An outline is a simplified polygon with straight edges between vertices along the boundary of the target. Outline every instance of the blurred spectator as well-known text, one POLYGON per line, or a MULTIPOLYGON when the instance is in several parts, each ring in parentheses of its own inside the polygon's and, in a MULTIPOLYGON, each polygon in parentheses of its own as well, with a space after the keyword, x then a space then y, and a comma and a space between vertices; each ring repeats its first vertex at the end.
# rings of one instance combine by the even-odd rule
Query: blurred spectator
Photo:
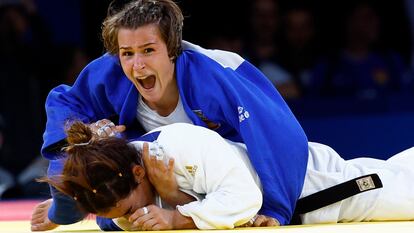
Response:
MULTIPOLYGON (((32 164, 39 156, 42 134, 42 127, 44 123, 42 120, 43 104, 41 84, 46 82, 42 75, 47 74, 47 60, 51 60, 51 56, 55 53, 48 53, 52 51, 48 45, 47 32, 42 26, 41 21, 35 13, 35 9, 31 1, 7 1, 1 2, 0 9, 0 114, 4 120, 2 153, 0 159, 0 166, 7 169, 16 182, 22 171, 32 164)), ((21 194, 31 193, 27 183, 22 183, 21 194)), ((31 177, 32 181, 36 177, 31 177)))
POLYGON ((220 34, 211 35, 208 39, 205 46, 208 48, 213 49, 217 49, 235 52, 236 53, 240 55, 243 55, 243 50, 244 44, 241 35, 235 34, 222 33, 220 34))
POLYGON ((345 31, 345 44, 339 53, 318 64, 313 75, 315 83, 323 95, 334 96, 351 96, 363 99, 372 99, 397 91, 401 88, 401 82, 405 67, 404 61, 400 55, 382 45, 380 36, 381 24, 380 18, 373 5, 366 1, 359 1, 352 8, 346 20, 345 31))
MULTIPOLYGON (((12 174, 8 171, 0 166, 0 200, 5 191, 7 190, 14 186, 15 183, 12 174)), ((4 124, 2 116, 0 114, 0 158, 2 157, 3 153, 3 134, 4 124)))
POLYGON ((285 68, 290 74, 294 83, 298 90, 298 95, 304 93, 309 85, 311 76, 311 70, 312 70, 318 55, 319 47, 316 46, 315 37, 315 26, 313 13, 311 11, 307 6, 300 4, 289 7, 284 14, 283 35, 283 43, 281 47, 281 58, 280 62, 283 68, 285 68))
POLYGON ((251 1, 250 12, 250 18, 249 29, 247 34, 245 50, 245 54, 248 60, 257 66, 269 79, 277 88, 284 98, 295 98, 300 95, 299 90, 289 73, 278 64, 280 50, 278 46, 280 39, 280 25, 279 4, 277 0, 257 0, 255 1, 251 1))
POLYGON ((204 47, 214 49, 218 49, 230 51, 243 55, 243 51, 244 45, 243 36, 245 32, 245 27, 248 20, 246 17, 246 5, 248 4, 248 0, 240 0, 236 3, 231 1, 212 0, 208 1, 200 1, 184 0, 178 2, 183 10, 185 16, 189 16, 185 21, 184 33, 183 38, 191 42, 194 42, 204 47), (205 10, 212 6, 220 6, 215 8, 214 11, 205 10))
POLYGON ((60 51, 61 57, 60 61, 56 65, 55 72, 57 76, 61 77, 60 84, 65 83, 63 84, 71 85, 74 83, 77 77, 84 67, 89 63, 90 59, 85 50, 82 48, 71 45, 61 45, 58 50, 60 51))
POLYGON ((410 88, 412 88, 414 81, 414 1, 410 0, 406 0, 404 1, 406 13, 409 23, 410 32, 411 40, 411 48, 410 55, 409 70, 405 76, 404 78, 404 82, 405 86, 410 86, 410 88))

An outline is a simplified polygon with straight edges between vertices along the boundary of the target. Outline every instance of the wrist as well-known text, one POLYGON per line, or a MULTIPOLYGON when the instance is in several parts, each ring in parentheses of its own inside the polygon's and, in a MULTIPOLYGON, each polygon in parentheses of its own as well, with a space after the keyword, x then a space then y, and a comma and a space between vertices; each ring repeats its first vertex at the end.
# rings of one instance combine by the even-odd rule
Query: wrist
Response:
POLYGON ((181 214, 178 210, 174 210, 173 212, 172 219, 172 225, 173 229, 195 229, 197 228, 192 218, 191 217, 187 217, 181 214))
POLYGON ((174 207, 178 205, 183 205, 191 202, 196 200, 194 197, 186 193, 179 190, 176 190, 176 191, 168 193, 168 194, 159 194, 162 200, 166 201, 170 206, 174 207))

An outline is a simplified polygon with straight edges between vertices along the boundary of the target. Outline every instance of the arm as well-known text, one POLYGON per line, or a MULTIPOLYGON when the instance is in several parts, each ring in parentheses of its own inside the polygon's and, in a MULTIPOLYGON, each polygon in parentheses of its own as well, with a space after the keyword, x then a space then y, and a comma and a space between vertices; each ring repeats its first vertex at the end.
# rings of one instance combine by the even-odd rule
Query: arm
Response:
POLYGON ((143 151, 142 156, 146 169, 146 172, 150 181, 163 201, 167 202, 170 206, 174 206, 181 205, 194 201, 195 199, 194 197, 184 192, 180 191, 174 174, 174 159, 170 158, 167 165, 163 160, 158 160, 155 155, 150 156, 148 145, 149 144, 145 143, 142 150, 143 151))
POLYGON ((174 156, 176 164, 174 169, 180 189, 189 190, 199 194, 205 194, 205 198, 199 201, 195 201, 177 207, 180 214, 186 217, 191 217, 198 229, 230 229, 248 222, 257 212, 261 206, 262 196, 259 188, 255 182, 248 168, 234 149, 222 138, 216 133, 201 127, 194 126, 186 124, 174 124, 164 128, 158 140, 165 150, 166 155, 174 156))
MULTIPOLYGON (((47 98, 46 103, 47 122, 44 137, 44 142, 42 146, 42 155, 52 161, 49 166, 48 175, 56 175, 60 173, 63 166, 63 162, 55 159, 61 155, 61 148, 65 143, 65 137, 64 128, 66 121, 75 119, 85 122, 89 122, 106 118, 111 115, 120 114, 120 122, 123 118, 125 123, 127 123, 121 113, 127 98, 127 93, 129 82, 123 75, 122 70, 116 62, 113 57, 105 55, 89 64, 81 73, 73 87, 62 85, 52 90, 47 98), (113 93, 122 93, 117 96, 113 93), (120 87, 123 91, 119 91, 120 87)), ((69 224, 83 219, 84 214, 80 213, 72 199, 51 189, 54 200, 52 206, 49 210, 49 217, 53 222, 61 224, 69 224), (65 215, 66 211, 69 214, 65 215)), ((131 108, 132 116, 134 116, 135 109, 131 108)))
MULTIPOLYGON (((306 135, 287 105, 273 86, 259 70, 246 61, 242 60, 238 57, 239 62, 235 65, 231 64, 227 66, 223 60, 219 64, 213 60, 195 53, 184 51, 177 61, 177 78, 183 98, 192 109, 200 109, 205 117, 221 125, 216 131, 231 140, 244 142, 249 152, 249 158, 259 175, 263 188, 264 203, 261 210, 261 214, 275 218, 283 225, 288 224, 293 213, 296 202, 301 193, 306 171, 308 152, 306 135)), ((208 127, 196 117, 191 118, 197 124, 208 127)), ((191 111, 186 112, 191 116, 191 111)), ((227 56, 227 53, 221 56, 227 56)))
POLYGON ((46 128, 43 138, 44 142, 42 146, 42 155, 49 159, 54 159, 59 155, 61 147, 65 142, 64 126, 68 120, 80 120, 86 123, 93 122, 113 116, 119 116, 119 124, 126 125, 131 124, 135 116, 137 96, 137 91, 125 76, 116 58, 108 55, 104 55, 90 63, 80 74, 73 86, 61 85, 51 90, 45 103, 47 119, 46 128))
MULTIPOLYGON (((78 209, 74 200, 70 197, 59 192, 55 188, 51 187, 51 193, 53 201, 49 204, 51 204, 48 210, 48 219, 56 224, 65 225, 75 223, 82 220, 88 214, 82 212, 78 209)), ((48 175, 51 176, 57 175, 61 173, 63 169, 63 160, 50 160, 49 165, 48 171, 48 175)))
POLYGON ((223 112, 223 118, 237 130, 249 152, 249 157, 259 176, 262 183, 264 201, 260 213, 277 219, 283 225, 288 224, 293 214, 296 202, 301 194, 308 160, 308 147, 306 135, 298 122, 284 101, 273 87, 268 85, 268 80, 246 80, 242 81, 240 77, 257 77, 258 71, 252 68, 250 64, 244 62, 239 69, 243 73, 226 85, 232 85, 237 92, 226 93, 222 96, 216 94, 216 100, 223 112))
POLYGON ((184 216, 176 210, 171 210, 163 209, 155 205, 150 205, 145 207, 149 211, 145 214, 142 208, 135 211, 128 219, 129 222, 122 224, 127 227, 123 229, 133 230, 160 230, 183 229, 195 229, 196 226, 192 218, 184 216))

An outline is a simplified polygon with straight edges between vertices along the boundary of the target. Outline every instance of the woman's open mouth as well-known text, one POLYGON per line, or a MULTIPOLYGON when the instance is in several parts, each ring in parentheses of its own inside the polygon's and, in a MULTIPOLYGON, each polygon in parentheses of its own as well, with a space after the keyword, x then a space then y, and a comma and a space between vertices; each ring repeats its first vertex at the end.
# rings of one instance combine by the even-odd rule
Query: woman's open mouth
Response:
POLYGON ((143 79, 137 79, 140 85, 145 89, 150 89, 154 87, 156 82, 156 78, 155 75, 150 75, 145 78, 143 79))

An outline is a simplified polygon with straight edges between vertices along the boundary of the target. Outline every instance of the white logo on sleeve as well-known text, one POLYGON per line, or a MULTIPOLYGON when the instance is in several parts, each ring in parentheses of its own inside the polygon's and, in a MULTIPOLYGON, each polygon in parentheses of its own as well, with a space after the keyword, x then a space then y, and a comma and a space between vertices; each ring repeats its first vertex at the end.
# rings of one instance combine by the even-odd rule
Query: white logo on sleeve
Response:
POLYGON ((238 108, 239 120, 240 123, 248 118, 249 118, 250 114, 249 116, 249 112, 242 107, 239 106, 238 108))

